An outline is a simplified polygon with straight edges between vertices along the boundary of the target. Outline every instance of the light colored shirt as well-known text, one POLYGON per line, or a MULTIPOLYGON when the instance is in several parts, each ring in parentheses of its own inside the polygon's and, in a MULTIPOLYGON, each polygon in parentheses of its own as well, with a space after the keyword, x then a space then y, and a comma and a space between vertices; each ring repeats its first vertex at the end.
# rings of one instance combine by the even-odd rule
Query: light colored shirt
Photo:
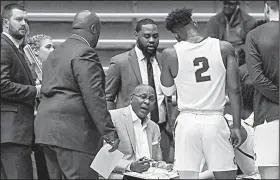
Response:
MULTIPOLYGON (((162 123, 166 121, 166 108, 164 102, 164 95, 160 87, 160 77, 161 71, 158 63, 154 56, 151 61, 152 66, 153 70, 154 80, 156 88, 157 98, 158 107, 159 113, 159 120, 158 124, 162 123)), ((148 81, 147 61, 146 57, 145 57, 140 49, 136 46, 135 45, 135 50, 139 65, 142 81, 143 84, 149 84, 148 81)), ((150 113, 148 116, 150 117, 150 113)))
POLYGON ((131 106, 130 105, 130 110, 132 117, 134 131, 135 135, 136 147, 136 159, 139 159, 145 156, 146 157, 150 159, 151 157, 151 155, 149 151, 148 139, 146 130, 149 119, 148 116, 143 123, 142 125, 142 123, 138 116, 135 114, 131 106))

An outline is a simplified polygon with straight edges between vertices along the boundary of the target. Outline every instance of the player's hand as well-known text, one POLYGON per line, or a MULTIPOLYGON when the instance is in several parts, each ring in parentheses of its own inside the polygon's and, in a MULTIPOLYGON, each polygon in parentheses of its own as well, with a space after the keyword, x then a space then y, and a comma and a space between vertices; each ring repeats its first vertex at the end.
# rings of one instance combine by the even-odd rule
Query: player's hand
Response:
POLYGON ((150 167, 150 162, 152 161, 145 158, 142 158, 138 160, 131 163, 130 168, 131 171, 141 173, 147 171, 150 167))
POLYGON ((234 148, 238 148, 241 144, 242 140, 241 132, 241 128, 232 128, 231 131, 231 138, 230 136, 231 142, 234 148))

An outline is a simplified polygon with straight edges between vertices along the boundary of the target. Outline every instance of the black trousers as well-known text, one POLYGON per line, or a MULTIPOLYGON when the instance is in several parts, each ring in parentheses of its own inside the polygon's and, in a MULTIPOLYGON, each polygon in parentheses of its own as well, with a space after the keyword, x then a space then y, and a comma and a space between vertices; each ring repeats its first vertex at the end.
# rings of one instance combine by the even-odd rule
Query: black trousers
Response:
POLYGON ((95 171, 90 168, 91 163, 93 160, 95 156, 93 155, 81 152, 63 148, 55 146, 46 145, 42 145, 44 153, 46 160, 48 171, 50 179, 98 179, 98 175, 95 171))
POLYGON ((171 151, 170 152, 171 148, 172 139, 171 137, 168 133, 165 128, 166 122, 165 122, 161 124, 158 124, 160 129, 161 137, 160 144, 162 152, 162 157, 165 162, 169 163, 173 163, 173 157, 174 155, 170 153, 175 153, 171 151))
POLYGON ((33 179, 33 172, 31 156, 32 151, 31 146, 22 145, 14 143, 1 143, 1 179, 33 179))
POLYGON ((43 150, 42 146, 38 145, 39 144, 34 144, 32 150, 33 148, 34 153, 34 157, 36 165, 37 177, 40 180, 50 180, 49 175, 47 167, 46 161, 43 150))

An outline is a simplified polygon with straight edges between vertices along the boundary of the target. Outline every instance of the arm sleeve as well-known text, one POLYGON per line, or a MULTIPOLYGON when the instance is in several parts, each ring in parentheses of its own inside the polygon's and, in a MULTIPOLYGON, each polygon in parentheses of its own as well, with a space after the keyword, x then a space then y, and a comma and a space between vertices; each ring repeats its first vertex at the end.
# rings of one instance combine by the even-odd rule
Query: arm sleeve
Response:
POLYGON ((103 137, 108 140, 112 138, 117 135, 109 112, 107 109, 105 97, 105 77, 103 69, 98 57, 96 53, 93 49, 88 49, 79 57, 73 60, 72 64, 73 72, 80 89, 85 105, 91 117, 98 129, 98 130, 103 137))
POLYGON ((248 71, 254 84, 255 85, 257 90, 264 96, 275 103, 279 104, 279 87, 273 84, 273 82, 266 77, 265 76, 263 70, 262 62, 260 54, 258 50, 256 42, 253 37, 253 35, 250 31, 246 39, 246 45, 247 49, 246 54, 246 61, 248 69, 248 71))
POLYGON ((35 86, 30 85, 26 85, 14 82, 11 80, 12 78, 11 70, 12 66, 11 52, 6 48, 3 45, 1 48, 1 98, 9 100, 20 101, 25 101, 34 100, 36 96, 37 92, 37 90, 35 86))
POLYGON ((108 71, 107 70, 106 81, 106 86, 105 90, 106 96, 107 107, 109 110, 114 109, 115 109, 115 101, 117 94, 119 90, 120 85, 121 87, 121 82, 120 69, 117 63, 112 59, 111 60, 110 65, 108 71))

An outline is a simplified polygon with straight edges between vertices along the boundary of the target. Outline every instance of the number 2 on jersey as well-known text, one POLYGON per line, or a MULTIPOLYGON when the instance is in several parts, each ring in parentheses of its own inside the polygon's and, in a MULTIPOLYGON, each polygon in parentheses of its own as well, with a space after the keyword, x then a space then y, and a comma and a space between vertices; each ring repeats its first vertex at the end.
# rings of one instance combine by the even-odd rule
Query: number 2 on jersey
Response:
POLYGON ((211 81, 211 77, 209 76, 202 76, 202 73, 206 72, 209 68, 209 66, 208 59, 204 57, 197 57, 199 58, 195 58, 193 62, 194 66, 199 66, 199 63, 202 62, 202 67, 196 70, 195 74, 196 80, 196 82, 200 82, 211 81))

